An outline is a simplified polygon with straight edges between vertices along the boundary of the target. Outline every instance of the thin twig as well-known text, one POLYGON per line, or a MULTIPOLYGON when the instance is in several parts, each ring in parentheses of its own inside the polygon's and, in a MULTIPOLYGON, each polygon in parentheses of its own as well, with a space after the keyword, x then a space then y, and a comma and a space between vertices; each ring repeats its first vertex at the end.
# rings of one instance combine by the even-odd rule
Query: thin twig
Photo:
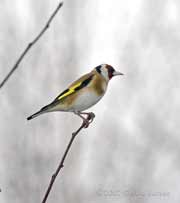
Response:
MULTIPOLYGON (((62 168, 63 168, 65 159, 75 138, 80 131, 84 128, 87 128, 88 127, 87 123, 85 123, 83 122, 81 126, 80 126, 78 130, 72 133, 72 136, 66 148, 62 158, 55 172, 52 176, 46 192, 44 197, 42 203, 46 203, 46 201, 48 197, 53 185, 58 174, 62 168)), ((89 123, 90 124, 93 120, 95 116, 93 113, 90 113, 87 118, 89 123)))
POLYGON ((63 3, 64 2, 60 2, 56 9, 55 10, 52 14, 44 27, 40 32, 35 38, 33 41, 28 44, 28 45, 17 60, 16 62, 10 71, 3 80, 0 84, 0 89, 1 89, 10 77, 18 67, 20 63, 26 54, 29 50, 40 38, 44 33, 50 26, 50 24, 53 19, 61 7, 62 7, 63 3))

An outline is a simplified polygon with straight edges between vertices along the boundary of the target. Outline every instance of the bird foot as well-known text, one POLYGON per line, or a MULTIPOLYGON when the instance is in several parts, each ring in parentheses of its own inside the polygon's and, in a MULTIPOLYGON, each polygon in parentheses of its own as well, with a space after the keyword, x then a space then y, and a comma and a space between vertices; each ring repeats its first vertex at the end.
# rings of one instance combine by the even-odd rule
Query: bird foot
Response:
POLYGON ((88 113, 86 113, 87 117, 88 118, 84 118, 83 121, 84 128, 87 128, 88 127, 90 123, 92 123, 95 117, 95 114, 92 112, 88 113))
POLYGON ((88 127, 91 122, 92 124, 93 119, 94 121, 95 115, 93 112, 85 113, 87 112, 74 111, 74 113, 80 117, 83 121, 83 124, 82 124, 84 128, 87 128, 88 127), (86 117, 82 116, 84 115, 88 116, 86 117))

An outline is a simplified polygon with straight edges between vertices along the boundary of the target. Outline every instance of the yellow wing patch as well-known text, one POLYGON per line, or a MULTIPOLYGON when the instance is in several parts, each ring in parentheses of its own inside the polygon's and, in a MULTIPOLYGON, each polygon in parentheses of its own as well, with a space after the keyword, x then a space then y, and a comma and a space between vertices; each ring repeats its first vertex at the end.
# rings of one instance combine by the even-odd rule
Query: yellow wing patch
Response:
POLYGON ((87 86, 91 81, 94 75, 92 74, 88 74, 83 76, 82 77, 69 86, 69 88, 64 91, 59 95, 58 96, 54 101, 58 101, 64 98, 65 98, 70 95, 73 94, 73 93, 78 91, 87 86))
POLYGON ((75 89, 80 86, 82 82, 80 82, 72 86, 68 89, 66 90, 61 94, 60 95, 58 98, 58 100, 62 99, 62 98, 66 97, 71 94, 75 92, 76 90, 75 89))

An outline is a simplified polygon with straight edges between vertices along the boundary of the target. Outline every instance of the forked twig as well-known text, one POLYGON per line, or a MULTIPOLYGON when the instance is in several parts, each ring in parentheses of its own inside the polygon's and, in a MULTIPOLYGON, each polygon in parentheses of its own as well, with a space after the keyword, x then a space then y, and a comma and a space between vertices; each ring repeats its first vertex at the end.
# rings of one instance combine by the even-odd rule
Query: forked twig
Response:
POLYGON ((64 2, 60 2, 56 9, 55 10, 52 14, 42 30, 40 32, 35 38, 32 42, 30 42, 26 48, 22 53, 10 71, 3 80, 0 84, 0 89, 1 89, 10 77, 18 67, 20 63, 26 54, 29 50, 40 38, 44 33, 50 26, 50 24, 53 19, 61 7, 62 7, 63 3, 64 2))
MULTIPOLYGON (((49 184, 43 199, 42 203, 46 203, 46 201, 48 197, 54 183, 57 176, 62 168, 63 168, 65 159, 75 138, 80 131, 84 128, 87 128, 88 127, 87 123, 83 122, 81 126, 80 126, 78 130, 72 133, 72 136, 68 144, 61 160, 55 172, 52 176, 49 184)), ((95 116, 93 113, 90 113, 87 118, 87 119, 89 123, 90 124, 93 120, 95 116)))

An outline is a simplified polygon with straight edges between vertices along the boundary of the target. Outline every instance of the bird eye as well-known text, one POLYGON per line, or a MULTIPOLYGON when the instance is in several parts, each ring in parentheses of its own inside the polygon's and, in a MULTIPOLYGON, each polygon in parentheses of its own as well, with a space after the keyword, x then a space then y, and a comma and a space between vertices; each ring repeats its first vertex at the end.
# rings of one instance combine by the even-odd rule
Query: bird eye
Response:
POLYGON ((108 73, 110 80, 113 76, 113 72, 115 71, 113 67, 111 66, 109 66, 108 69, 108 73))
POLYGON ((96 67, 96 71, 101 74, 101 65, 100 65, 96 67))

